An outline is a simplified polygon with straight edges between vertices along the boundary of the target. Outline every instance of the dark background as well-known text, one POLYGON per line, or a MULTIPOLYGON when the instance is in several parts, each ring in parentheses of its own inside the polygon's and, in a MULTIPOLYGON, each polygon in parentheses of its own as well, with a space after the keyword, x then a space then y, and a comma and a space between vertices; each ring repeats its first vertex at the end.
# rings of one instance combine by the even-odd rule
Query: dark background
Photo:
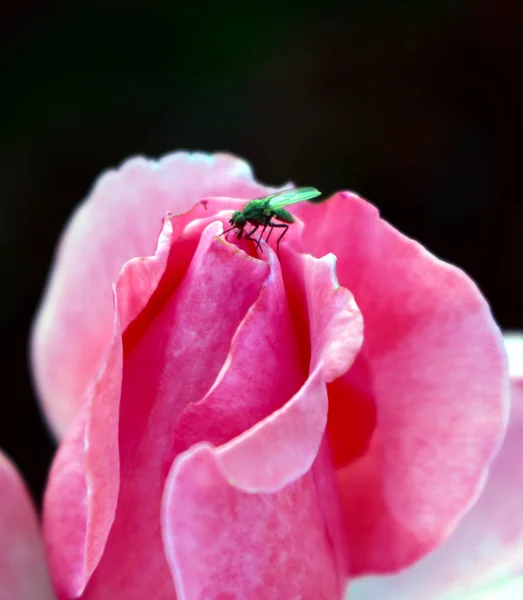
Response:
POLYGON ((38 412, 27 366, 27 332, 46 277, 56 239, 73 206, 85 196, 98 172, 138 152, 155 157, 175 149, 229 150, 250 160, 260 181, 277 185, 291 179, 300 185, 313 185, 325 192, 351 188, 373 201, 389 221, 441 257, 462 267, 480 284, 502 328, 523 328, 523 204, 521 194, 521 168, 523 129, 523 3, 519 0, 474 1, 268 0, 262 3, 158 0, 131 2, 4 0, 0 9, 0 240, 2 249, 0 311, 3 395, 0 406, 0 445, 16 461, 38 501, 54 448, 38 412))

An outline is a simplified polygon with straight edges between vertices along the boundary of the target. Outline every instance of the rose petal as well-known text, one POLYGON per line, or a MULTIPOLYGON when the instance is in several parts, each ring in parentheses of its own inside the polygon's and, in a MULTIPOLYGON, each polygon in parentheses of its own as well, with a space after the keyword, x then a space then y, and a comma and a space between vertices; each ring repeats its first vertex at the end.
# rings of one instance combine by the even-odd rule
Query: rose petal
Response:
MULTIPOLYGON (((486 468, 497 449, 506 424, 507 370, 501 335, 492 318, 487 304, 474 284, 463 272, 436 259, 415 242, 402 235, 382 220, 372 206, 353 194, 342 192, 320 207, 304 203, 296 206, 296 213, 305 221, 304 242, 317 256, 331 251, 338 256, 339 282, 353 292, 365 320, 365 339, 361 354, 370 374, 368 388, 362 390, 375 404, 377 415, 376 429, 368 450, 363 457, 339 469, 338 474, 351 542, 351 567, 354 573, 400 569, 439 545, 481 490, 486 468)), ((352 370, 344 377, 349 389, 354 375, 352 370)), ((360 395, 362 379, 353 382, 360 395)), ((334 455, 343 454, 343 449, 333 447, 334 455)))
POLYGON ((483 493, 443 546, 413 566, 393 576, 363 578, 351 584, 347 600, 395 600, 442 599, 470 593, 475 590, 523 572, 523 460, 523 340, 523 336, 511 336, 507 346, 511 363, 511 373, 514 378, 511 389, 512 405, 508 431, 499 453, 492 464, 483 493))
MULTIPOLYGON (((104 597, 116 598, 171 597, 172 582, 164 556, 160 532, 160 502, 165 479, 174 456, 173 435, 177 417, 187 404, 198 401, 209 389, 225 361, 232 336, 249 308, 258 296, 269 271, 266 263, 250 257, 216 236, 221 230, 221 223, 211 223, 203 232, 196 252, 180 284, 150 316, 151 320, 140 339, 133 338, 130 348, 124 343, 124 367, 119 429, 120 485, 116 516, 103 556, 84 593, 84 599, 104 597)), ((176 242, 170 252, 176 254, 176 242)))
POLYGON ((300 365, 296 334, 294 330, 279 262, 271 250, 268 256, 271 272, 264 282, 259 295, 240 324, 232 340, 228 356, 213 386, 202 400, 188 405, 177 422, 174 437, 176 454, 187 449, 196 442, 207 441, 217 446, 226 443, 282 407, 285 402, 296 393, 307 377, 300 365))
POLYGON ((345 372, 354 361, 363 340, 363 324, 360 312, 350 292, 338 285, 335 275, 335 260, 332 255, 318 259, 289 250, 284 252, 287 286, 296 288, 293 295, 300 295, 309 314, 310 364, 310 375, 304 385, 284 406, 250 429, 220 448, 217 452, 229 481, 236 486, 249 491, 275 491, 299 477, 309 470, 317 454, 324 434, 327 417, 328 403, 325 383, 345 372))
POLYGON ((8 459, 0 452, 0 599, 5 600, 51 600, 55 597, 51 587, 47 570, 36 512, 26 488, 19 474, 8 459))
MULTIPOLYGON (((231 486, 220 462, 210 445, 200 444, 180 455, 173 465, 167 481, 163 502, 162 528, 167 558, 170 565, 178 600, 194 600, 208 598, 283 600, 294 598, 317 600, 332 600, 341 596, 340 579, 333 550, 325 528, 325 521, 313 472, 308 472, 279 491, 272 493, 249 493, 231 486)), ((328 471, 330 464, 327 459, 319 468, 322 472, 328 471)))
MULTIPOLYGON (((34 376, 43 408, 56 435, 61 436, 76 414, 84 396, 102 362, 112 335, 113 318, 111 297, 112 285, 124 263, 137 256, 148 256, 154 249, 161 220, 166 212, 184 213, 203 197, 220 194, 247 199, 264 195, 272 190, 255 182, 250 168, 244 161, 228 155, 178 152, 167 156, 156 162, 139 157, 128 160, 116 171, 109 171, 99 178, 88 198, 74 213, 64 233, 55 258, 53 270, 32 330, 31 350, 34 376)), ((206 210, 200 204, 202 217, 206 210)))
POLYGON ((61 443, 50 472, 44 498, 44 532, 51 573, 55 587, 60 594, 66 597, 77 597, 82 591, 101 558, 109 532, 114 520, 120 480, 118 444, 118 423, 122 370, 121 335, 117 309, 113 337, 104 367, 91 392, 88 404, 83 407, 61 443))
POLYGON ((60 598, 75 598, 83 591, 88 575, 86 565, 86 549, 88 502, 84 447, 86 412, 84 408, 77 416, 57 452, 50 471, 44 498, 44 507, 43 530, 49 567, 55 590, 60 598))
POLYGON ((66 595, 75 596, 81 593, 102 555, 115 514, 120 478, 119 450, 118 446, 119 412, 122 378, 122 322, 127 324, 147 305, 161 280, 166 268, 172 240, 172 222, 167 219, 160 235, 155 256, 130 260, 124 266, 115 285, 113 333, 103 367, 92 388, 86 395, 87 404, 71 433, 64 438, 53 464, 44 501, 44 524, 52 574, 57 588, 66 595))

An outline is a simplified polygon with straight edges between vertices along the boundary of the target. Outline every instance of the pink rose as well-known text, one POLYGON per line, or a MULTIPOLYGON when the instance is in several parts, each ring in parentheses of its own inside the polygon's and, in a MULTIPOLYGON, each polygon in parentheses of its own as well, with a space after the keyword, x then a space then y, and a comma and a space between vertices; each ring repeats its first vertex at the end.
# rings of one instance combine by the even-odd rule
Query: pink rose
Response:
POLYGON ((62 441, 49 476, 44 509, 44 536, 52 579, 58 598, 106 599, 341 599, 348 577, 401 570, 439 546, 476 500, 505 431, 508 377, 502 338, 479 291, 463 272, 442 262, 381 220, 373 207, 352 193, 341 192, 322 205, 300 204, 292 207, 297 218, 281 246, 280 258, 264 244, 262 252, 232 233, 219 237, 235 209, 273 191, 255 182, 247 164, 231 156, 176 153, 156 162, 134 159, 101 177, 88 200, 77 210, 64 235, 33 333, 32 352, 36 382, 51 425, 62 441))

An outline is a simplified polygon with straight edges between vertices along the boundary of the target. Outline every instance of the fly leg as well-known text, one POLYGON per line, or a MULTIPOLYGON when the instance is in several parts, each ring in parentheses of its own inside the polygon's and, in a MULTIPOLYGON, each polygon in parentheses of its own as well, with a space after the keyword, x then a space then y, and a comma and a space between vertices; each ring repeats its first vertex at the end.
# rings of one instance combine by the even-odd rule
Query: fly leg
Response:
MULTIPOLYGON (((258 229, 260 225, 258 224, 253 227, 253 229, 244 236, 244 239, 253 239, 252 237, 253 235, 258 229)), ((257 246, 259 246, 259 241, 257 240, 255 240, 257 246)))
POLYGON ((280 242, 284 236, 287 232, 289 225, 283 223, 279 224, 271 222, 269 222, 267 226, 271 227, 271 231, 268 236, 267 241, 273 228, 284 228, 284 230, 277 240, 277 254, 279 258, 279 246, 280 242))
MULTIPOLYGON (((263 252, 263 248, 261 247, 261 243, 260 243, 266 230, 269 225, 265 224, 259 237, 256 241, 256 245, 258 249, 259 248, 261 252, 263 252)), ((246 236, 245 234, 245 239, 253 239, 253 235, 257 230, 260 226, 261 225, 256 225, 246 236)))
POLYGON ((220 237, 228 233, 234 229, 236 229, 236 226, 232 226, 232 227, 222 232, 218 237, 220 237))
POLYGON ((263 250, 260 243, 263 238, 263 236, 268 226, 268 224, 265 224, 261 233, 257 241, 257 246, 263 253, 263 250))

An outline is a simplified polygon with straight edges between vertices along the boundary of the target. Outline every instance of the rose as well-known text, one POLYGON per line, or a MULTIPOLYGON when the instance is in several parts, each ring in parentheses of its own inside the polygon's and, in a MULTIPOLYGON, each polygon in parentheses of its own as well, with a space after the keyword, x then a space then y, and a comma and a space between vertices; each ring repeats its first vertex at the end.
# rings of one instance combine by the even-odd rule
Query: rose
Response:
POLYGON ((507 374, 501 336, 479 291, 462 272, 441 262, 378 218, 376 210, 353 194, 339 193, 322 206, 295 205, 298 219, 281 245, 281 262, 270 249, 256 253, 252 242, 218 236, 231 214, 247 200, 271 192, 253 181, 248 165, 231 157, 178 154, 156 163, 137 158, 101 178, 90 197, 75 214, 60 245, 52 277, 35 325, 32 350, 36 379, 45 409, 58 436, 67 431, 51 470, 45 501, 44 530, 52 577, 59 597, 106 598, 329 598, 340 597, 348 576, 402 569, 439 545, 474 501, 504 432, 507 374), (167 211, 154 256, 150 256, 161 217, 167 211))

